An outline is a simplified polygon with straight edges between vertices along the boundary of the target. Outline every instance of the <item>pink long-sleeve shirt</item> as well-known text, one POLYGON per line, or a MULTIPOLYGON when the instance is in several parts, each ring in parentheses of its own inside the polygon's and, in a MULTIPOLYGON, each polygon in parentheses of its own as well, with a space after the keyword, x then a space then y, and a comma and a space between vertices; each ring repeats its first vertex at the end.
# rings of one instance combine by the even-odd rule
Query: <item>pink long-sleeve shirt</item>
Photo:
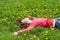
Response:
POLYGON ((53 27, 53 25, 54 19, 42 18, 36 18, 32 20, 32 24, 31 22, 30 24, 27 28, 23 30, 18 31, 17 30, 18 34, 31 30, 33 28, 38 26, 43 27, 50 27, 48 28, 53 27))

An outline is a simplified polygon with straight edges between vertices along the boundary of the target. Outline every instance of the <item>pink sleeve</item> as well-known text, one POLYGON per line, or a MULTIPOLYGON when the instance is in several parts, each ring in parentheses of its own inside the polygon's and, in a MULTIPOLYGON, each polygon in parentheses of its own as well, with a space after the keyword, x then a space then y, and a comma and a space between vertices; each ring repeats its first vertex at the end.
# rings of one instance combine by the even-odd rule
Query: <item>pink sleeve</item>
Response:
POLYGON ((30 26, 23 30, 18 31, 17 30, 18 34, 23 33, 30 30, 36 26, 37 25, 31 24, 30 26))

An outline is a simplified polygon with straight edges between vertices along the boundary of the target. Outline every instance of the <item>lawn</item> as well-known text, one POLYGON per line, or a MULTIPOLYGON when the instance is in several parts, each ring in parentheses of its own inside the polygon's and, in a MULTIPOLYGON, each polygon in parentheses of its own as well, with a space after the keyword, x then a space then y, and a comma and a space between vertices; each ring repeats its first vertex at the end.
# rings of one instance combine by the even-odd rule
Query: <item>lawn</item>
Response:
POLYGON ((0 0, 0 40, 60 40, 60 29, 54 28, 47 28, 37 27, 28 32, 26 32, 16 36, 13 36, 13 32, 20 30, 22 29, 20 28, 16 25, 15 26, 14 21, 18 18, 24 18, 28 16, 26 15, 30 15, 41 18, 56 18, 60 17, 60 0, 0 0))

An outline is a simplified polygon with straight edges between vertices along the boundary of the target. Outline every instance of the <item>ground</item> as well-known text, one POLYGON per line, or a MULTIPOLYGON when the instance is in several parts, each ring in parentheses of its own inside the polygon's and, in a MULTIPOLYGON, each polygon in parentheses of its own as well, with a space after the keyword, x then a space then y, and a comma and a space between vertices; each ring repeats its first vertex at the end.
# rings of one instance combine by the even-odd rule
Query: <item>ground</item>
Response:
POLYGON ((13 32, 20 30, 22 29, 20 28, 16 25, 15 26, 14 21, 18 18, 24 18, 28 16, 26 15, 30 15, 41 18, 56 18, 60 17, 60 0, 0 0, 0 40, 60 40, 60 29, 54 28, 47 28, 37 27, 28 32, 23 33, 17 36, 13 36, 13 32))

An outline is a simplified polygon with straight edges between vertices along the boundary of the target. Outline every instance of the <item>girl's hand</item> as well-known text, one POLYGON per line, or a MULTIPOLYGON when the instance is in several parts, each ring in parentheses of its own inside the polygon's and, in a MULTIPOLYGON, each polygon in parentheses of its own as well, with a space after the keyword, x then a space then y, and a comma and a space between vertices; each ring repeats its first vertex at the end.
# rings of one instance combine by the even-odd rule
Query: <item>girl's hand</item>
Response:
POLYGON ((14 32, 13 35, 18 35, 18 32, 14 32))

